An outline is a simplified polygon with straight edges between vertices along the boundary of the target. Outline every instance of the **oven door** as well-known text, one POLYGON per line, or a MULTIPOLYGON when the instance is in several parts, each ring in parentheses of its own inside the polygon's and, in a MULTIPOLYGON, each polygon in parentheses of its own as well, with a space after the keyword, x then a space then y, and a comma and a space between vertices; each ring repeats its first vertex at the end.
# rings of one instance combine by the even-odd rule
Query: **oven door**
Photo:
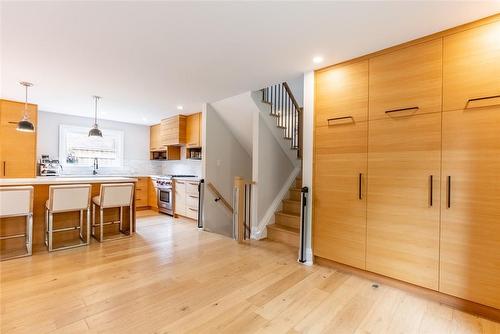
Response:
POLYGON ((158 206, 160 211, 166 213, 173 214, 173 205, 172 192, 172 188, 159 188, 157 189, 158 193, 158 206))

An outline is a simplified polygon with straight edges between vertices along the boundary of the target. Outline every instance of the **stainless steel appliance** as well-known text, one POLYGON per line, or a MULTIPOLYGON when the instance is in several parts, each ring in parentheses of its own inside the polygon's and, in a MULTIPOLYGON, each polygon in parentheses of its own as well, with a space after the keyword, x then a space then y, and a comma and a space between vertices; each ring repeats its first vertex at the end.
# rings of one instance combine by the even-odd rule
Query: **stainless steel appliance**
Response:
POLYGON ((60 165, 59 160, 55 159, 50 159, 48 155, 42 155, 42 157, 39 161, 38 166, 38 175, 43 176, 58 176, 61 174, 62 168, 61 163, 60 165))
POLYGON ((160 212, 168 214, 173 216, 174 212, 174 198, 173 193, 172 178, 169 176, 157 177, 156 180, 157 198, 158 204, 158 208, 160 212))

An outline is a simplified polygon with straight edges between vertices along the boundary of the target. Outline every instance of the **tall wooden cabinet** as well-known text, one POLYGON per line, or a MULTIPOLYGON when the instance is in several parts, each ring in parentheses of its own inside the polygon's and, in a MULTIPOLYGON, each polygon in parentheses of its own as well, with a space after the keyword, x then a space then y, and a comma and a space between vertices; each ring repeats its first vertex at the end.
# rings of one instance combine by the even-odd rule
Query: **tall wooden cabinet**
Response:
POLYGON ((444 92, 442 172, 441 247, 440 291, 459 297, 495 307, 500 309, 500 97, 494 97, 500 94, 500 22, 458 33, 444 38, 444 92))
POLYGON ((437 39, 378 56, 370 59, 369 101, 368 180, 367 227, 367 270, 396 278, 404 281, 434 289, 438 289, 439 232, 439 188, 441 149, 442 39, 437 39))
MULTIPOLYGON (((27 132, 20 132, 16 130, 17 124, 22 118, 24 114, 24 103, 6 100, 0 100, 0 178, 11 178, 36 177, 36 132, 31 133, 27 132)), ((28 104, 30 120, 35 124, 35 131, 37 128, 37 105, 32 104, 28 104)))
MULTIPOLYGON (((500 15, 483 23, 476 23, 385 51, 353 61, 316 71, 315 96, 315 134, 313 202, 313 251, 315 256, 359 268, 494 308, 500 309, 500 15), (361 94, 362 76, 368 77, 367 94, 361 94), (362 63, 369 65, 364 76, 362 63), (363 114, 363 100, 369 106, 363 114)), ((455 301, 455 306, 464 305, 464 301, 455 301)))
POLYGON ((366 61, 339 68, 317 73, 315 147, 315 156, 314 211, 315 223, 313 231, 314 235, 314 254, 359 268, 365 269, 366 221, 366 209, 365 182, 367 167, 367 142, 368 130, 366 121, 368 116, 368 63, 366 61))

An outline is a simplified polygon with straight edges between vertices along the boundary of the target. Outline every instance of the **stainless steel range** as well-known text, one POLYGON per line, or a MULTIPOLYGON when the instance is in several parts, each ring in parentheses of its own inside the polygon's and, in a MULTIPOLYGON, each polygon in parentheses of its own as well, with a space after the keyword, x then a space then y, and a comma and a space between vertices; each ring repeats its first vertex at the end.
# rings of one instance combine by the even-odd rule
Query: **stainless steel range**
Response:
POLYGON ((174 206, 173 183, 173 178, 178 177, 196 177, 192 175, 168 175, 166 176, 156 177, 156 182, 158 205, 159 211, 173 216, 174 214, 174 206))

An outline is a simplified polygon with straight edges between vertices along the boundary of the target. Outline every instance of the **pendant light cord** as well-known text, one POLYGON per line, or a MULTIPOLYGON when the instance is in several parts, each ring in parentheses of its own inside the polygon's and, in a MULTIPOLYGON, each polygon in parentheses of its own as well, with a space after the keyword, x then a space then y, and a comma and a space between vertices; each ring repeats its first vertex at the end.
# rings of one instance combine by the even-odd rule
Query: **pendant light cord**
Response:
POLYGON ((94 126, 98 125, 97 124, 97 104, 98 98, 99 97, 95 96, 95 119, 94 126))

